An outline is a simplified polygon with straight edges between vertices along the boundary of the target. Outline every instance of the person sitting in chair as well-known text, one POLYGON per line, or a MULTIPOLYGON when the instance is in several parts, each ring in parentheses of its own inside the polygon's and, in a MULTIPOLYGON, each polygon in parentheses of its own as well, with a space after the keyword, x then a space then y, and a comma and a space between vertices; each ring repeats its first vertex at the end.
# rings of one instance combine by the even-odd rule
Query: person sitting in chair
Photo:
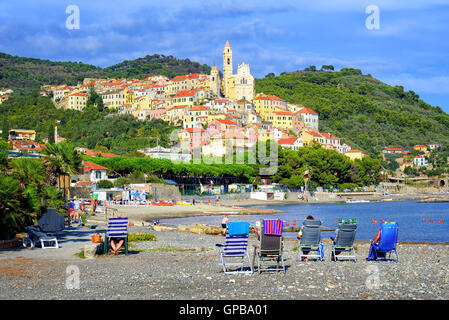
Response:
MULTIPOLYGON (((302 226, 299 232, 298 231, 297 239, 300 240, 302 236, 302 226)), ((310 215, 306 217, 306 220, 314 220, 314 217, 310 215)), ((311 251, 309 250, 305 250, 303 249, 304 256, 305 255, 306 255, 311 251)), ((302 261, 308 262, 308 258, 306 257, 302 257, 302 261)))
POLYGON ((110 246, 113 250, 115 255, 119 254, 118 253, 118 251, 122 246, 123 244, 125 239, 123 238, 117 238, 111 237, 110 240, 110 246))

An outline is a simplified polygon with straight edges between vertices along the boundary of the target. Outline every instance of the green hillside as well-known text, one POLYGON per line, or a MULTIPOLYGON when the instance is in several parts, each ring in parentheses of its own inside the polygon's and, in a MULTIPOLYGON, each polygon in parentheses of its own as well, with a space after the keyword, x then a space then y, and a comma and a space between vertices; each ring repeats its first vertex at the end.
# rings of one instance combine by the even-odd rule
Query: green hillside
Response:
POLYGON ((156 140, 147 137, 159 137, 159 144, 165 147, 169 147, 170 139, 170 133, 177 128, 161 120, 142 121, 130 115, 124 115, 118 116, 111 113, 107 110, 100 111, 94 107, 87 107, 82 111, 57 109, 49 97, 43 97, 39 95, 37 90, 29 90, 22 93, 13 93, 9 99, 0 105, 0 124, 6 117, 9 128, 16 128, 36 130, 36 141, 42 141, 52 135, 55 120, 63 120, 63 124, 58 126, 58 135, 73 141, 76 145, 111 152, 122 155, 129 153, 133 153, 140 148, 156 146, 156 140))
POLYGON ((182 59, 184 60, 177 59, 172 56, 167 56, 156 54, 152 55, 148 55, 143 58, 139 58, 131 61, 124 61, 118 64, 105 68, 104 71, 109 77, 116 78, 137 78, 142 79, 150 75, 164 75, 170 78, 179 75, 194 73, 204 73, 209 74, 211 68, 207 65, 202 65, 197 62, 193 62, 188 59, 182 59))
POLYGON ((443 145, 449 145, 449 116, 438 107, 433 107, 421 100, 417 94, 412 91, 405 92, 401 86, 392 87, 368 75, 362 75, 361 71, 356 69, 343 69, 339 72, 327 71, 307 71, 288 73, 275 77, 271 76, 261 79, 256 79, 256 92, 263 92, 267 94, 274 94, 294 104, 301 104, 318 112, 320 121, 320 132, 329 132, 339 137, 354 148, 358 148, 374 156, 380 153, 385 146, 410 148, 416 144, 426 144, 434 142, 438 142, 443 145))
POLYGON ((193 62, 188 59, 178 59, 172 56, 167 56, 156 54, 129 61, 125 61, 115 65, 106 68, 102 68, 80 62, 56 62, 32 58, 18 57, 3 53, 0 53, 0 88, 25 89, 38 88, 42 85, 47 84, 60 84, 75 85, 80 82, 85 78, 97 77, 102 78, 135 78, 142 79, 151 75, 165 75, 169 77, 192 73, 210 73, 210 67, 206 65, 202 65, 197 62, 193 62))

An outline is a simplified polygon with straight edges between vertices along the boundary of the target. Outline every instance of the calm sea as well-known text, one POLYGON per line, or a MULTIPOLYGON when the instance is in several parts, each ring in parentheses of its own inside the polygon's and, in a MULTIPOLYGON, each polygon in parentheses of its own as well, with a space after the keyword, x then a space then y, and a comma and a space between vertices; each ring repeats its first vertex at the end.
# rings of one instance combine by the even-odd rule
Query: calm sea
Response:
MULTIPOLYGON (((396 201, 365 203, 341 204, 311 204, 265 205, 251 206, 255 208, 280 209, 283 213, 268 215, 249 215, 230 216, 230 221, 247 221, 254 227, 255 222, 263 218, 279 218, 290 224, 296 219, 296 226, 300 226, 305 217, 309 215, 322 221, 323 225, 335 229, 334 223, 340 218, 345 219, 356 218, 358 226, 356 240, 369 240, 373 238, 380 226, 381 219, 398 222, 399 226, 399 241, 434 242, 449 242, 449 203, 417 203, 415 199, 407 201, 396 201), (430 220, 423 222, 423 218, 430 220), (378 223, 373 223, 374 219, 378 223), (433 224, 430 219, 434 220, 433 224)), ((161 222, 172 224, 181 224, 202 223, 212 225, 221 225, 222 216, 205 216, 203 217, 195 217, 171 219, 165 219, 161 222)), ((333 236, 335 232, 323 232, 323 237, 333 236)), ((286 233, 284 237, 297 237, 292 233, 286 233)))

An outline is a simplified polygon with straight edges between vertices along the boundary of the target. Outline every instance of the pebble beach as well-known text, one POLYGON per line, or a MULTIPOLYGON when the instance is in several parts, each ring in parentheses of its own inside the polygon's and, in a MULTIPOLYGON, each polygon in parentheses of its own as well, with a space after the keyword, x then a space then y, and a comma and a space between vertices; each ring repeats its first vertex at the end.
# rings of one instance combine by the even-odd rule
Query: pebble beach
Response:
MULTIPOLYGON (((226 274, 218 272, 216 243, 224 243, 224 237, 171 231, 157 231, 141 227, 132 227, 129 232, 152 232, 156 237, 157 241, 131 242, 129 255, 100 255, 95 258, 85 259, 76 256, 83 244, 65 245, 58 249, 36 249, 0 250, 0 299, 27 300, 70 300, 74 299, 103 300, 117 299, 146 300, 195 300, 199 299, 216 300, 226 299, 237 300, 250 300, 254 299, 281 300, 316 299, 373 300, 445 300, 449 299, 449 244, 398 243, 399 263, 366 261, 370 244, 366 242, 356 242, 358 262, 346 261, 330 261, 330 242, 324 238, 325 261, 299 262, 297 258, 296 241, 292 239, 285 240, 284 256, 287 272, 277 271, 248 274, 226 274), (68 275, 67 270, 74 267, 79 271, 79 288, 67 287, 68 275), (55 250, 59 250, 60 254, 55 254, 55 250)), ((256 239, 250 237, 249 250, 251 257, 256 239)))

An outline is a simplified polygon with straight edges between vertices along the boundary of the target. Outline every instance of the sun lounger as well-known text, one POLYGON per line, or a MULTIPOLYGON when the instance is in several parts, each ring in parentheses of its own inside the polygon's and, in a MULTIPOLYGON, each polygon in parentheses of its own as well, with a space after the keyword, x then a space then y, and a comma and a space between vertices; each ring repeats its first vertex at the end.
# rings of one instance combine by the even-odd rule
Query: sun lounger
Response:
POLYGON ((52 248, 59 248, 58 242, 56 236, 51 236, 44 232, 43 231, 40 226, 30 226, 26 227, 27 232, 28 234, 28 238, 23 238, 23 247, 27 247, 29 244, 32 249, 38 245, 43 249, 52 248))

